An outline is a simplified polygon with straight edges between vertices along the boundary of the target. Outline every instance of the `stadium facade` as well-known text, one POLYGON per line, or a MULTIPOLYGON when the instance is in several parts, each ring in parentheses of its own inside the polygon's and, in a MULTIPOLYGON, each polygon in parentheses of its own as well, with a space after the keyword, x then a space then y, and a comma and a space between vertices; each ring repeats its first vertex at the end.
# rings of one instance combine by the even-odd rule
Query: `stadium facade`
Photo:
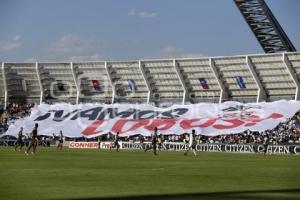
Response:
POLYGON ((186 104, 204 102, 220 102, 230 100, 245 102, 275 101, 279 99, 300 100, 300 51, 290 53, 281 53, 219 57, 184 58, 176 59, 164 59, 129 61, 69 62, 46 62, 22 63, 2 62, 0 81, 0 98, 4 105, 14 99, 23 99, 28 102, 41 103, 65 102, 76 103, 96 102, 109 103, 146 103, 162 107, 169 106, 173 104, 186 104))

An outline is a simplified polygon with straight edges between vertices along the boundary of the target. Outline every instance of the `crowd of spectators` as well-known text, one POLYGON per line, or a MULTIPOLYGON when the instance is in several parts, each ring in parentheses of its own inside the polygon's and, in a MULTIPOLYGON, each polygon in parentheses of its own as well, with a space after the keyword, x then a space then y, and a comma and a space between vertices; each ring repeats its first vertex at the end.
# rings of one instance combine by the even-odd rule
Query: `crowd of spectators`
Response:
MULTIPOLYGON (((196 136, 196 140, 198 144, 206 144, 204 143, 217 144, 221 143, 224 144, 247 144, 251 143, 252 144, 259 143, 259 144, 263 143, 264 137, 269 137, 269 143, 274 145, 279 144, 300 144, 300 110, 291 118, 287 119, 287 121, 280 123, 278 126, 271 130, 267 130, 263 132, 259 132, 247 130, 241 133, 235 134, 224 135, 212 136, 208 136, 200 135, 196 136)), ((188 138, 188 134, 181 135, 166 135, 160 136, 163 141, 172 142, 185 142, 188 138)), ((134 136, 132 137, 123 138, 123 140, 128 141, 136 142, 140 141, 142 136, 134 136)), ((102 135, 102 139, 109 140, 114 137, 108 134, 103 136, 102 135)), ((143 140, 147 141, 151 141, 151 137, 144 137, 143 140)))
MULTIPOLYGON (((291 144, 300 143, 300 112, 297 112, 296 114, 285 122, 280 123, 277 127, 271 130, 267 130, 263 132, 254 132, 247 130, 241 133, 237 134, 223 135, 215 136, 211 136, 197 135, 196 139, 198 143, 220 143, 237 144, 258 143, 262 143, 264 137, 268 137, 271 144, 291 144)), ((21 104, 11 103, 13 104, 8 104, 5 111, 2 111, 0 121, 0 135, 5 132, 13 121, 30 115, 31 108, 35 105, 33 104, 21 104)), ((183 141, 187 140, 187 133, 182 135, 168 135, 160 136, 163 141, 183 142, 183 141)), ((142 136, 131 136, 133 137, 122 138, 122 140, 131 141, 139 141, 142 136)), ((105 134, 107 135, 101 136, 101 140, 112 140, 113 136, 110 134, 105 134)), ((142 139, 146 141, 151 139, 150 137, 146 137, 142 139)), ((86 140, 83 138, 77 138, 77 140, 86 140)), ((96 140, 99 138, 95 138, 91 140, 96 140)))
POLYGON ((0 123, 0 135, 6 131, 11 123, 16 120, 30 115, 31 111, 31 108, 34 107, 34 104, 25 104, 9 103, 6 107, 6 109, 1 111, 0 116, 1 114, 0 123))

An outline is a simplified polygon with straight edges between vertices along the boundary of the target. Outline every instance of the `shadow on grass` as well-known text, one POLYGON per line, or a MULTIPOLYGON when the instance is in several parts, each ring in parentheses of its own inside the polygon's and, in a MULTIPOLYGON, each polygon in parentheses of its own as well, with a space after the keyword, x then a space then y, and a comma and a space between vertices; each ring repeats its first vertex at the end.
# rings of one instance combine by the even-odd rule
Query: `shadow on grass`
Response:
POLYGON ((293 200, 300 199, 300 188, 298 189, 293 189, 271 190, 267 190, 247 191, 243 191, 221 192, 208 192, 198 193, 176 194, 154 195, 131 196, 119 197, 107 197, 77 198, 63 199, 66 200, 85 200, 83 199, 90 200, 161 200, 159 199, 168 200, 179 200, 184 199, 184 200, 207 199, 211 199, 218 200, 231 199, 235 200, 239 199, 248 200, 258 200, 256 199, 263 200, 293 200))

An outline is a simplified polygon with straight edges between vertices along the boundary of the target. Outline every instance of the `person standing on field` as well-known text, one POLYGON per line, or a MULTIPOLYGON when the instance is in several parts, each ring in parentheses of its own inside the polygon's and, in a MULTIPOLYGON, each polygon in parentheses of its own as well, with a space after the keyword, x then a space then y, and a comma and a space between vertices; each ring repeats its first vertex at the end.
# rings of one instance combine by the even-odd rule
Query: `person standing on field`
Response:
POLYGON ((194 154, 194 156, 197 156, 196 149, 196 140, 195 131, 193 128, 192 132, 189 137, 189 145, 185 153, 184 152, 185 157, 191 149, 192 150, 194 154))
POLYGON ((62 130, 60 130, 59 141, 58 139, 59 142, 57 148, 58 149, 62 150, 63 146, 63 135, 62 130))
POLYGON ((110 151, 112 147, 113 148, 116 148, 116 151, 119 152, 120 145, 119 144, 119 138, 120 140, 119 136, 119 132, 117 132, 115 136, 115 139, 113 144, 111 148, 110 146, 110 151))
POLYGON ((154 130, 154 132, 152 136, 151 142, 151 146, 146 148, 145 151, 146 152, 151 149, 153 149, 154 156, 155 155, 157 155, 157 127, 155 127, 154 130))
POLYGON ((25 153, 27 156, 31 148, 33 149, 31 153, 34 155, 35 154, 38 143, 38 123, 36 123, 30 135, 31 140, 29 145, 26 151, 25 152, 25 153))
POLYGON ((20 146, 19 152, 20 151, 21 151, 24 145, 23 136, 24 138, 23 131, 23 127, 21 127, 19 132, 18 135, 17 142, 15 144, 14 150, 16 151, 19 146, 20 146))

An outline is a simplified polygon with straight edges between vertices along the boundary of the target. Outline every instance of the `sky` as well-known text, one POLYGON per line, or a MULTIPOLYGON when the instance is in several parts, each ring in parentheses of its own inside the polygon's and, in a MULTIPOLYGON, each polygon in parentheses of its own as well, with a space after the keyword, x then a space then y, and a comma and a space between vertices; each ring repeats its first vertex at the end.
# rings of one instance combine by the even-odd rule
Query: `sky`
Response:
MULTIPOLYGON (((132 60, 156 58, 168 58, 241 55, 248 54, 259 54, 263 51, 236 6, 232 0, 0 0, 0 62, 67 61, 77 61, 132 60)), ((300 0, 266 0, 273 13, 296 48, 300 50, 300 0)))

